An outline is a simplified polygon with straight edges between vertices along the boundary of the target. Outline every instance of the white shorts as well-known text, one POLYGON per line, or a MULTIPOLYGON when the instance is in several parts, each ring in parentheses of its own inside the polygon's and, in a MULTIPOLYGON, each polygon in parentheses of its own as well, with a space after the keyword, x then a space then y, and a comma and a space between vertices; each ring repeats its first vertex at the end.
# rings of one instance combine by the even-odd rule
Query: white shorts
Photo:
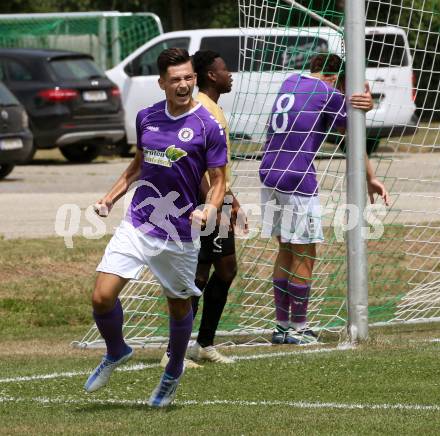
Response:
POLYGON ((262 186, 261 191, 262 233, 264 237, 277 236, 281 237, 281 242, 295 244, 306 244, 324 242, 321 219, 321 208, 318 196, 302 196, 294 194, 290 194, 280 192, 273 188, 262 186))
POLYGON ((201 296, 201 291, 195 286, 195 276, 199 251, 192 242, 182 242, 182 249, 173 241, 166 241, 143 233, 126 221, 122 221, 106 248, 104 255, 96 271, 108 273, 129 279, 137 278, 143 266, 147 265, 162 287, 166 296, 172 298, 186 299, 192 296, 201 296))

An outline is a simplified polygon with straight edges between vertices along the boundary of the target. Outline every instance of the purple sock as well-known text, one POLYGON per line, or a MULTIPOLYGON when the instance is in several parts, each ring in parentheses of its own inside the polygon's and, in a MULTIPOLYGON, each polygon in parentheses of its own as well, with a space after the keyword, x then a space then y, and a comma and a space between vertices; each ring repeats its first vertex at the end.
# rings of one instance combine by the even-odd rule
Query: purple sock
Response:
POLYGON ((122 332, 123 320, 123 312, 120 300, 118 298, 115 305, 111 311, 104 314, 99 314, 92 312, 98 329, 106 343, 108 356, 113 359, 117 359, 123 355, 126 347, 122 332))
POLYGON ((278 322, 287 323, 289 319, 289 296, 287 292, 288 283, 288 279, 273 279, 274 296, 275 304, 275 309, 276 319, 278 322))
POLYGON ((310 286, 306 285, 289 282, 288 285, 289 297, 291 308, 291 321, 295 323, 306 323, 307 312, 309 297, 310 290, 310 286))
POLYGON ((192 331, 193 319, 193 313, 191 307, 188 313, 182 320, 176 320, 170 317, 169 325, 170 327, 169 342, 170 352, 169 361, 165 369, 165 372, 172 377, 175 378, 179 377, 183 371, 183 367, 184 359, 190 337, 192 331))

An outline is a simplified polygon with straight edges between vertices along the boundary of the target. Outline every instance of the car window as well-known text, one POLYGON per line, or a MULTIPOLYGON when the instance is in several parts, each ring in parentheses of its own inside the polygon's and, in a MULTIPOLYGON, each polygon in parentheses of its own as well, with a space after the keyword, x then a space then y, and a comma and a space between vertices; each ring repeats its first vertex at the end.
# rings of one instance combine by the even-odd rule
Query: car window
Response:
POLYGON ((328 42, 324 39, 317 36, 281 36, 279 37, 270 37, 265 40, 266 49, 261 52, 265 54, 262 57, 260 70, 264 71, 287 70, 310 70, 310 61, 312 57, 319 53, 328 52, 328 42))
POLYGON ((208 37, 202 38, 200 46, 200 50, 211 50, 219 53, 225 62, 230 72, 237 72, 239 69, 239 60, 240 40, 238 36, 225 36, 223 37, 208 37))
POLYGON ((15 97, 4 84, 0 82, 0 105, 18 105, 19 103, 17 99, 15 97))
POLYGON ((50 65, 57 78, 63 80, 75 80, 88 79, 100 77, 105 77, 105 73, 96 65, 92 59, 86 58, 62 58, 51 60, 50 65))
POLYGON ((8 79, 11 81, 15 81, 24 82, 33 80, 33 76, 29 69, 22 64, 14 60, 10 59, 4 59, 3 61, 6 66, 8 73, 8 79))
POLYGON ((188 38, 175 38, 162 41, 151 47, 144 52, 132 61, 126 71, 129 75, 134 76, 154 75, 158 75, 159 73, 157 65, 157 59, 159 55, 163 50, 174 47, 177 48, 182 48, 188 50, 190 39, 188 38))
POLYGON ((229 36, 221 37, 207 37, 202 39, 201 44, 201 50, 209 49, 217 52, 222 56, 231 72, 237 72, 239 69, 239 52, 243 55, 241 59, 243 71, 276 71, 278 70, 309 69, 310 60, 312 56, 318 53, 328 51, 328 44, 325 39, 314 36, 273 36, 259 35, 242 38, 229 36))
POLYGON ((367 67, 371 68, 395 66, 408 66, 408 60, 405 41, 402 35, 398 34, 384 34, 376 33, 378 34, 366 35, 366 47, 367 67))

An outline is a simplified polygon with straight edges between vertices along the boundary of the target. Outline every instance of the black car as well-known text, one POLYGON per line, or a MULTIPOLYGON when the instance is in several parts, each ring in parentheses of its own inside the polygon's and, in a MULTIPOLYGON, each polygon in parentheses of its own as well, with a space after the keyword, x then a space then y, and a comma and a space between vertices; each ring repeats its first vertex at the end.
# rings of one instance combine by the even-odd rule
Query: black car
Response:
POLYGON ((29 116, 31 129, 34 136, 34 150, 59 147, 63 155, 69 160, 75 162, 89 162, 99 154, 101 146, 116 143, 125 136, 124 125, 124 114, 119 90, 114 83, 109 80, 89 55, 66 51, 30 49, 0 49, 0 78, 24 106, 29 116))
POLYGON ((0 179, 5 178, 12 170, 16 164, 27 160, 32 151, 33 143, 32 135, 28 127, 28 118, 26 112, 23 107, 3 83, 0 82, 0 179))

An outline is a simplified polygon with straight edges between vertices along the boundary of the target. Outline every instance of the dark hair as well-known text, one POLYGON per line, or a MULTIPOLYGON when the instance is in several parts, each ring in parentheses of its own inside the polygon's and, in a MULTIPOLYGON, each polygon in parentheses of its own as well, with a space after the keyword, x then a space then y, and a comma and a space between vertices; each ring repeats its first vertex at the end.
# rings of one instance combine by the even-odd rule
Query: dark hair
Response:
POLYGON ((310 65, 310 69, 311 73, 320 73, 324 75, 343 74, 344 70, 344 63, 338 55, 325 53, 326 54, 319 54, 312 57, 310 65))
POLYGON ((205 88, 208 84, 208 78, 207 74, 210 68, 216 59, 221 57, 220 54, 211 50, 200 50, 195 53, 192 58, 193 60, 194 69, 197 75, 197 84, 199 88, 205 88))
POLYGON ((157 64, 160 76, 164 76, 167 72, 168 66, 174 66, 182 64, 192 60, 191 59, 187 50, 182 48, 169 48, 162 51, 159 55, 157 59, 157 64))

